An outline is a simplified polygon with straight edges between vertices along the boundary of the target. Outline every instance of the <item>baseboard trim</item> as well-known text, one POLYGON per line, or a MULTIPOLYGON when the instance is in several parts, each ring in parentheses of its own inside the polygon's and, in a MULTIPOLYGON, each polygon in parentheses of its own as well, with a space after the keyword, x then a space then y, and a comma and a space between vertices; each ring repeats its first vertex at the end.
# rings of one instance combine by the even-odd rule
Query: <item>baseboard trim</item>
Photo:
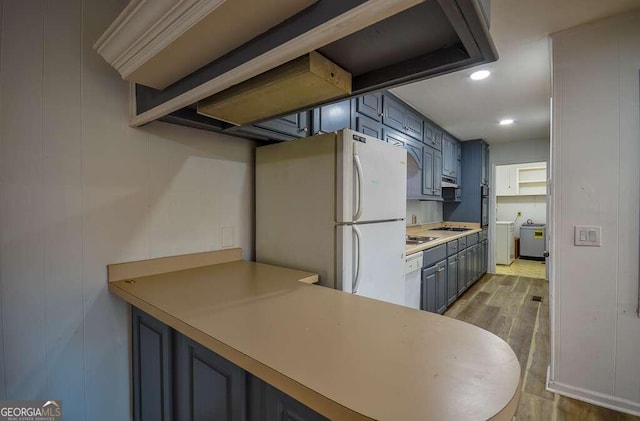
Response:
POLYGON ((548 378, 546 389, 550 392, 596 405, 637 416, 640 416, 640 403, 635 402, 625 399, 584 389, 551 380, 548 378))

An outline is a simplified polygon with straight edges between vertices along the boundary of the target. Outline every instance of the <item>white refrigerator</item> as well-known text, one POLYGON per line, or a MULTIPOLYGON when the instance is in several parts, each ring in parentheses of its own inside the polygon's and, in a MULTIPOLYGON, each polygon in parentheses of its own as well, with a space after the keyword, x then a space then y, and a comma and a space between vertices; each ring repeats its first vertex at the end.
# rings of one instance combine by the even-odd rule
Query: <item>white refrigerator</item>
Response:
POLYGON ((347 129, 299 140, 256 148, 256 261, 319 273, 321 285, 368 297, 399 304, 404 304, 404 278, 406 194, 406 150, 377 139, 347 129))

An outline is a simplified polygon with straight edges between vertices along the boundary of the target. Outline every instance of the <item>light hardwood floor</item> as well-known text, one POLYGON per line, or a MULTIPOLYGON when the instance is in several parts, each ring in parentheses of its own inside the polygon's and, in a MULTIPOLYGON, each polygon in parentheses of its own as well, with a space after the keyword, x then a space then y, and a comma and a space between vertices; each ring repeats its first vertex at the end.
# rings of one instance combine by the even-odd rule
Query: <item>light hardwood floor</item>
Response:
POLYGON ((541 261, 529 260, 518 258, 510 265, 496 265, 496 274, 506 275, 523 276, 533 278, 537 278, 546 279, 546 267, 545 262, 541 261))
POLYGON ((490 331, 504 339, 512 347, 518 358, 522 368, 522 390, 521 399, 514 420, 589 421, 640 421, 640 417, 636 417, 554 394, 545 390, 546 372, 550 357, 548 287, 547 280, 520 276, 486 274, 445 312, 445 316, 451 317, 468 322, 490 331), (542 302, 532 301, 533 296, 542 297, 542 302))

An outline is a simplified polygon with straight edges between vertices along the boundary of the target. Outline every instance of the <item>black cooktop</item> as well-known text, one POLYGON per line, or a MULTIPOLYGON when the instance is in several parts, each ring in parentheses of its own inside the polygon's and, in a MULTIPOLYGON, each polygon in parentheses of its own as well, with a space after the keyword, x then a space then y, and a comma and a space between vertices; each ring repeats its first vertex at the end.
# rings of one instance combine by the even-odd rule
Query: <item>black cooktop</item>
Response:
POLYGON ((472 228, 460 227, 448 227, 444 226, 446 227, 440 227, 432 229, 433 230, 452 231, 458 232, 462 232, 470 230, 472 230, 472 228))

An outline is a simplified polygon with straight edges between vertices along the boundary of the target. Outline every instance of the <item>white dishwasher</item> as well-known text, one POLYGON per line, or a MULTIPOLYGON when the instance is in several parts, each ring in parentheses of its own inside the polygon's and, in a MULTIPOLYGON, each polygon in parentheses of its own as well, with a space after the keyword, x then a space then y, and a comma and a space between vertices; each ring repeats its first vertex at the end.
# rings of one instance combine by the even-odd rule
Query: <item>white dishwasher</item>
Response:
POLYGON ((405 306, 420 309, 421 299, 421 278, 423 259, 423 252, 418 252, 405 257, 405 306))

